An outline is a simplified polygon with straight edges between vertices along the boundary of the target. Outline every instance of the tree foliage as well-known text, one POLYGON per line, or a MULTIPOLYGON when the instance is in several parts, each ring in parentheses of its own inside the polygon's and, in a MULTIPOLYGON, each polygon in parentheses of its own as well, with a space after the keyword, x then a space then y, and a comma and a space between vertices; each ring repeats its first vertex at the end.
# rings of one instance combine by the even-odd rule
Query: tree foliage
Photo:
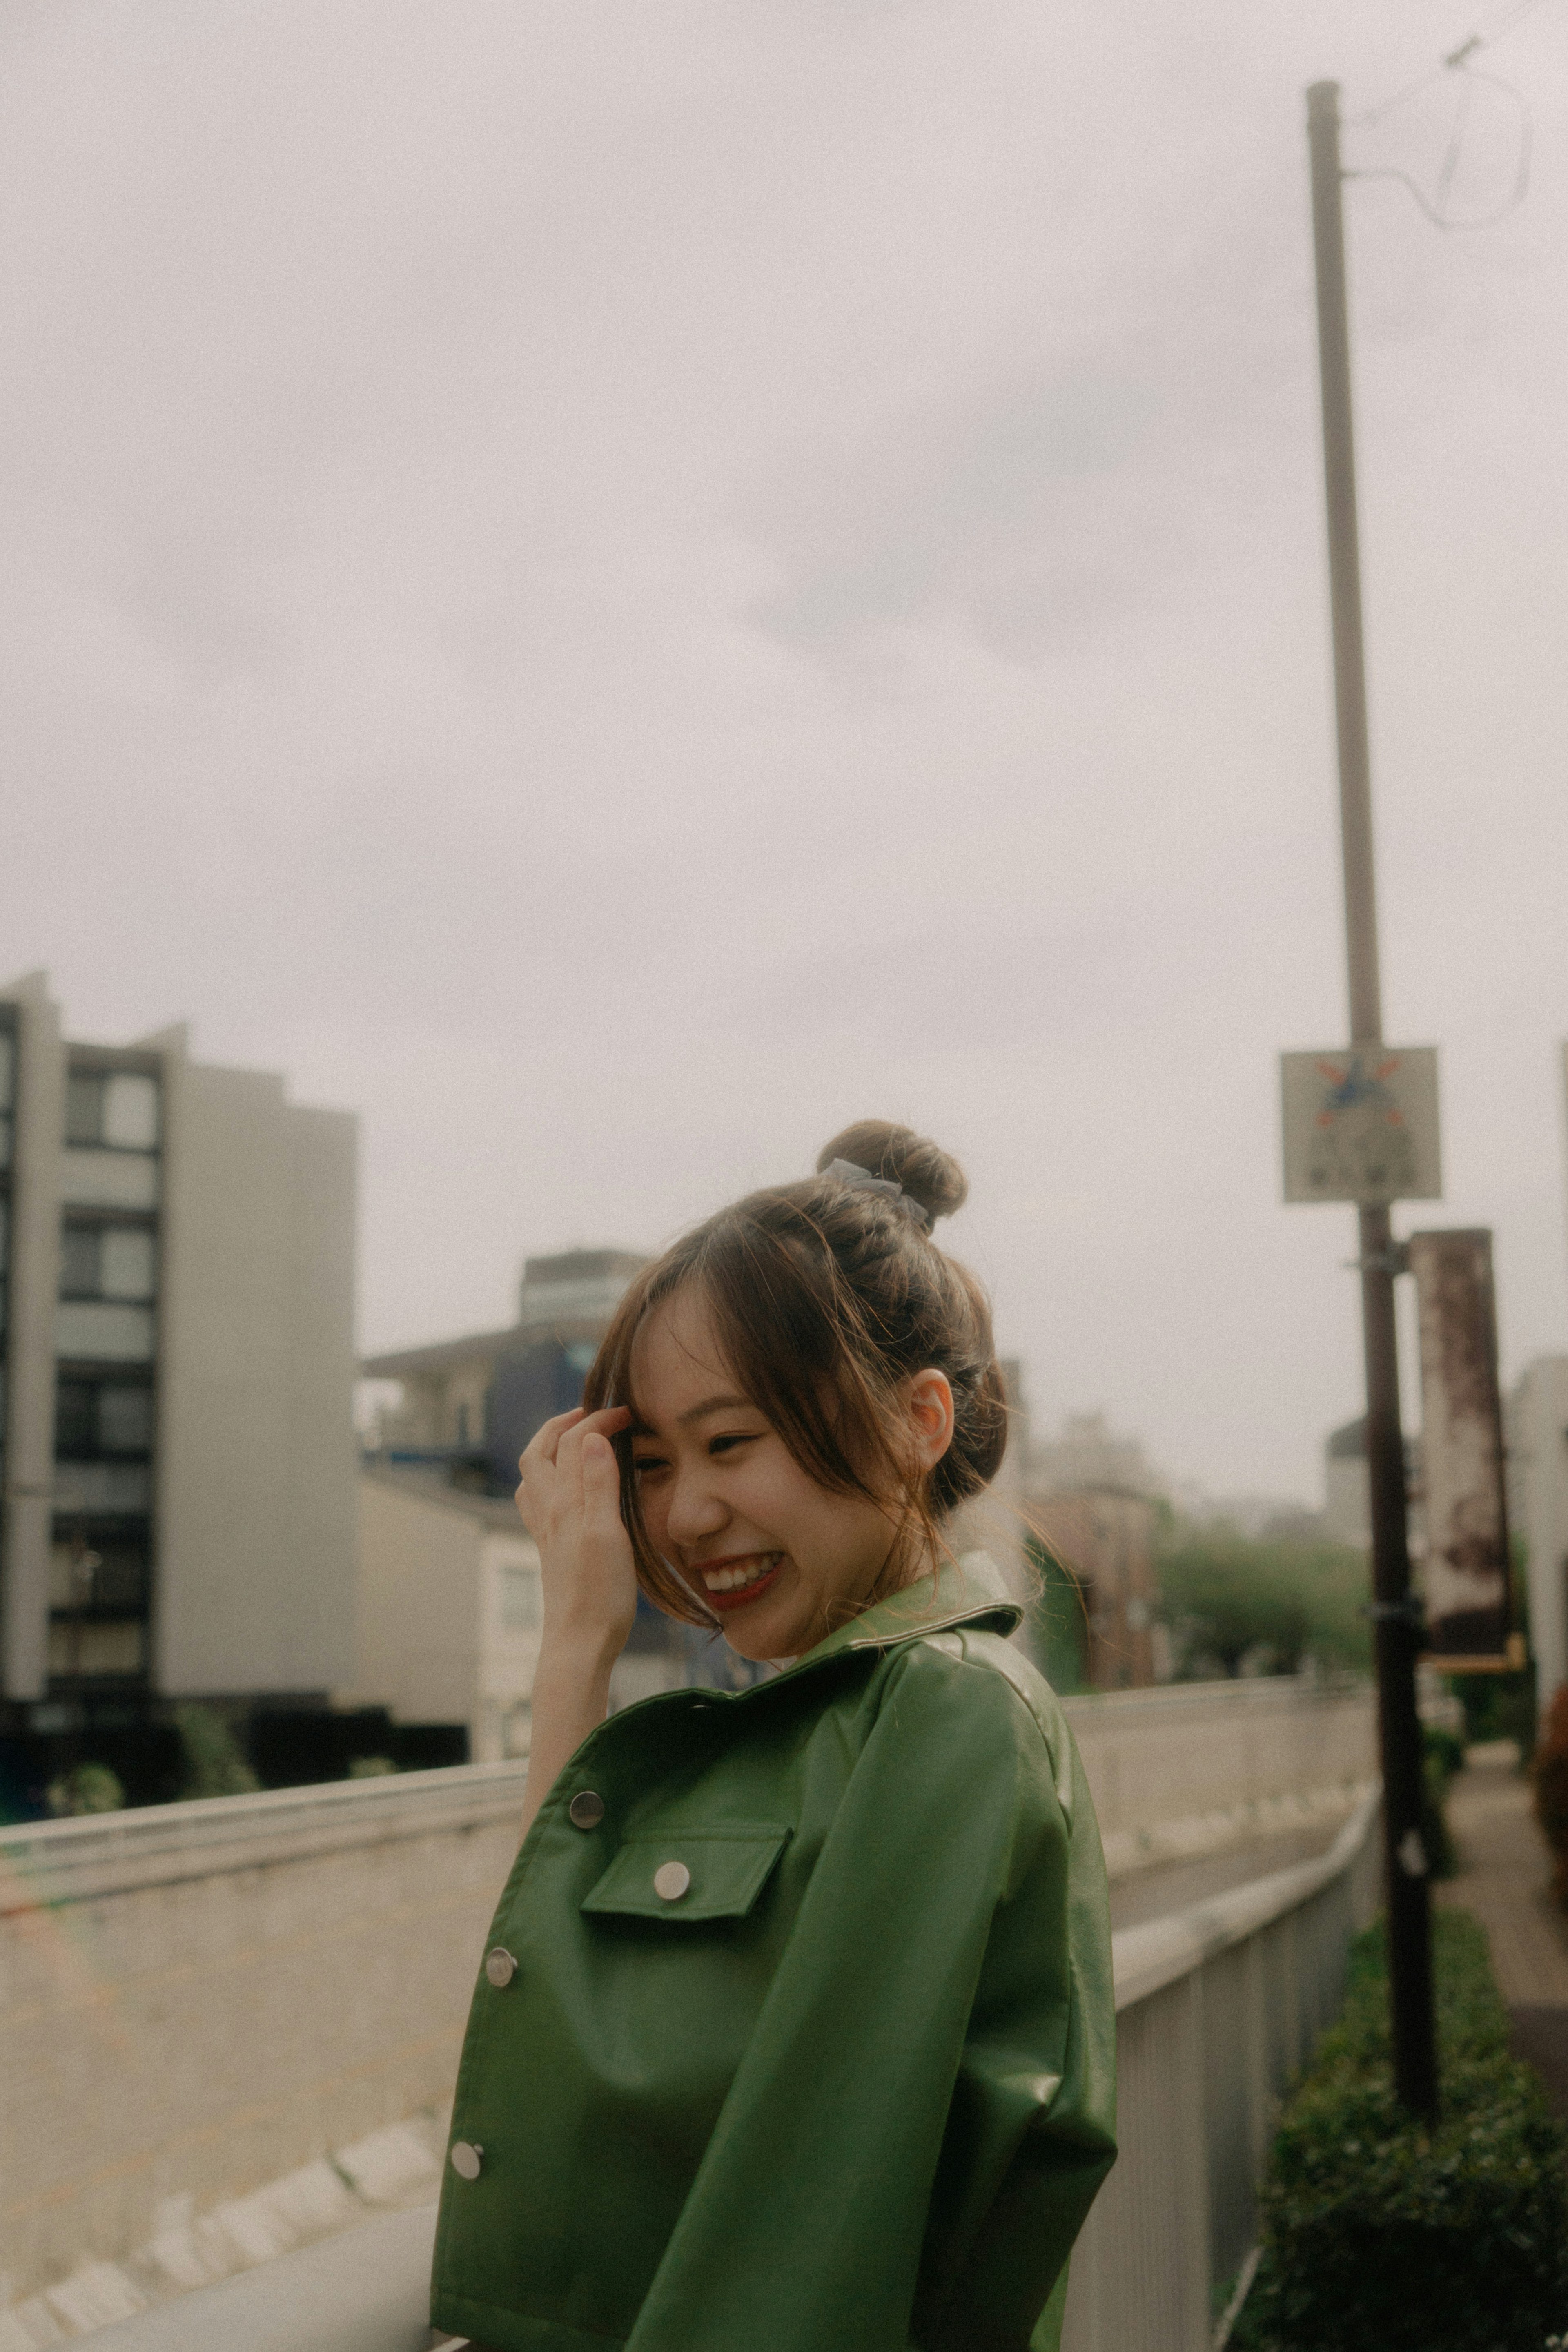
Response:
POLYGON ((1327 1672, 1367 1671, 1371 1662, 1368 1621, 1363 1612, 1370 1588, 1366 1556, 1356 1549, 1322 1542, 1246 1538, 1231 1527, 1186 1525, 1173 1528, 1159 1560, 1159 1616, 1169 1630, 1177 1680, 1217 1678, 1249 1672, 1295 1674, 1309 1658, 1327 1672))
POLYGON ((176 1719, 185 1759, 185 1776, 182 1794, 188 1800, 254 1791, 260 1785, 256 1775, 246 1759, 231 1726, 220 1713, 209 1706, 191 1703, 177 1709, 176 1719))

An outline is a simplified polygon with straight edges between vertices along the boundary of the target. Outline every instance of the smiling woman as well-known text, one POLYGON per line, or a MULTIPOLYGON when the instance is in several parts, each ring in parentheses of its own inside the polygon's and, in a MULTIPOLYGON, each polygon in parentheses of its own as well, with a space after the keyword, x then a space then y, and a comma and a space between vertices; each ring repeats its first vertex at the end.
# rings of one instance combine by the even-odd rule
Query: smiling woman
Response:
POLYGON ((522 1458, 518 1506, 540 1549, 543 1616, 522 1849, 497 1913, 465 2043, 434 2275, 434 2323, 507 2352, 1055 2352, 1071 2243, 1113 2155, 1113 2019, 1103 1860, 1079 1759, 1052 1693, 1008 1639, 1020 1613, 983 1557, 955 1559, 945 1533, 953 1509, 994 1476, 1006 1447, 1006 1410, 984 1292, 930 1235, 967 1190, 955 1162, 906 1129, 864 1121, 827 1146, 814 1179, 755 1193, 701 1225, 637 1276, 590 1372, 583 1409, 548 1423, 522 1458), (632 1627, 639 1582, 659 1606, 781 1670, 746 1692, 675 1691, 606 1719, 610 1670, 632 1627))

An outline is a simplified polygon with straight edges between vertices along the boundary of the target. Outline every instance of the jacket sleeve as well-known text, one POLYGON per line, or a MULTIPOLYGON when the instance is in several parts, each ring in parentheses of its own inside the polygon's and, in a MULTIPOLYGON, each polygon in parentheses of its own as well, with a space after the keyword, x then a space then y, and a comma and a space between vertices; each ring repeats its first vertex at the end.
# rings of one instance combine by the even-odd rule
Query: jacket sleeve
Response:
POLYGON ((1054 1807, 1020 1790, 1010 1876, 996 1912, 965 2042, 932 2200, 913 2338, 926 2352, 1058 2352, 1068 2253, 1115 2155, 1114 2002, 1103 1858, 1082 1768, 1066 1725, 1060 1723, 1054 1807), (1061 1858, 1051 1814, 1070 1831, 1061 1858))
POLYGON ((1092 1982, 1104 1942, 1103 1892, 1086 1955, 1074 1956, 1072 1837, 1043 1736, 1003 1675, 915 1643, 894 1662, 747 2051, 627 2347, 634 2352, 906 2352, 909 2345, 1023 2352, 1110 2157, 1104 2032, 1087 2026, 1110 1982, 1092 1982))

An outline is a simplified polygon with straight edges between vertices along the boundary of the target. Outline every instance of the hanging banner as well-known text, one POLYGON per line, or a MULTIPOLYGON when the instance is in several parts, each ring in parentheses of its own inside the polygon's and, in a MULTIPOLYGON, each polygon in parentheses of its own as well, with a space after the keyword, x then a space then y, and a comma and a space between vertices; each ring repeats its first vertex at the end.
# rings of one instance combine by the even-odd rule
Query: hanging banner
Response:
POLYGON ((1409 1238, 1408 1255, 1416 1292, 1422 1402, 1422 1487, 1426 1537, 1424 1584, 1428 1660, 1450 1672, 1500 1671, 1522 1662, 1521 1640, 1511 1634, 1511 1577, 1490 1233, 1484 1228, 1415 1234, 1409 1238))
POLYGON ((1441 1198, 1437 1053, 1434 1047, 1394 1047, 1379 1045, 1282 1054, 1281 1059, 1284 1197, 1288 1202, 1318 1201, 1381 1204, 1402 1199, 1441 1198))

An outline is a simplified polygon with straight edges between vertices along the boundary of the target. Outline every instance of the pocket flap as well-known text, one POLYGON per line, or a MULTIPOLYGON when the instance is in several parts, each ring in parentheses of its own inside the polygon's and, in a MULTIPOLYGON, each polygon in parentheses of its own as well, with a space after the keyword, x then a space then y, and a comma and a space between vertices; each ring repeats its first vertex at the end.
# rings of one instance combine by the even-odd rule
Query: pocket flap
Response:
POLYGON ((580 1906, 584 1913, 692 1922, 745 1916, 767 1882, 791 1834, 789 1827, 747 1822, 714 1830, 680 1830, 635 1835, 626 1840, 580 1906))

